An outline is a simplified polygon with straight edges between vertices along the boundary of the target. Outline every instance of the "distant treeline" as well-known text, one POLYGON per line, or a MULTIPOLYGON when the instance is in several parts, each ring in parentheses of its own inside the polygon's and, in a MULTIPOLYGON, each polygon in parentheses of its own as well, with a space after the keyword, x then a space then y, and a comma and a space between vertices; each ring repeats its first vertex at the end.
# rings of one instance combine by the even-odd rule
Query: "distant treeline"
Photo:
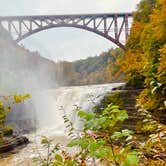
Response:
POLYGON ((95 84, 106 83, 118 81, 122 80, 123 74, 120 70, 118 63, 119 58, 123 56, 123 52, 121 49, 115 48, 117 49, 111 49, 106 52, 101 53, 99 56, 92 57, 88 57, 87 59, 80 60, 73 62, 62 61, 57 63, 56 64, 57 67, 56 72, 57 79, 60 83, 64 83, 68 85, 76 85, 95 84))

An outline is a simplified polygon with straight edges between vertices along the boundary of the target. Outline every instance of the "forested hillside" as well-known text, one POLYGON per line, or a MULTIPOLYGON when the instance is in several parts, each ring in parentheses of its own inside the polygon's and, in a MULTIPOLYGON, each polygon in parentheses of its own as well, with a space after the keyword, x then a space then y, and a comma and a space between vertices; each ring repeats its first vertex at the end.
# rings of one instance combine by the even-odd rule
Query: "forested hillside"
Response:
POLYGON ((62 83, 65 82, 65 84, 70 85, 80 85, 93 84, 106 83, 123 80, 122 79, 123 75, 123 72, 119 70, 120 68, 118 64, 118 59, 123 56, 123 52, 121 49, 117 48, 118 49, 111 49, 106 52, 101 53, 99 56, 92 57, 88 57, 87 59, 80 60, 73 62, 69 62, 63 61, 56 64, 57 68, 56 70, 57 74, 56 74, 58 79, 56 79, 62 83))
POLYGON ((117 59, 123 55, 123 51, 122 50, 117 48, 118 49, 111 49, 106 52, 101 53, 99 56, 94 57, 90 57, 84 60, 80 60, 75 62, 74 64, 74 68, 79 78, 77 79, 81 82, 79 83, 87 84, 102 83, 106 83, 119 80, 121 79, 122 73, 119 72, 119 67, 117 64, 117 59), (83 76, 83 80, 81 79, 83 76))
POLYGON ((137 11, 134 16, 134 22, 131 31, 131 33, 126 46, 127 50, 124 57, 122 58, 120 63, 121 65, 121 70, 125 72, 128 84, 134 87, 140 87, 144 88, 139 97, 138 104, 143 110, 147 110, 153 113, 154 117, 157 118, 156 115, 165 114, 166 106, 166 0, 143 0, 139 5, 137 11))

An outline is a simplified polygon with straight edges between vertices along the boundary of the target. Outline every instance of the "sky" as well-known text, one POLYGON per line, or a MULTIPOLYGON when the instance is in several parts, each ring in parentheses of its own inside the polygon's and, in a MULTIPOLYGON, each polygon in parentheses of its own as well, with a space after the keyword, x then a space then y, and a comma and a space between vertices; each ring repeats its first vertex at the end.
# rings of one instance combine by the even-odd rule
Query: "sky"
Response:
MULTIPOLYGON (((63 60, 72 61, 79 59, 83 59, 87 57, 92 56, 98 55, 102 52, 107 50, 113 47, 117 47, 113 43, 102 37, 94 33, 86 31, 81 29, 71 28, 55 28, 37 33, 21 41, 19 44, 24 45, 27 49, 40 52, 41 55, 47 58, 51 59, 55 61, 63 60)), ((47 15, 56 14, 71 14, 102 13, 106 13, 131 12, 136 10, 136 7, 140 0, 0 0, 1 5, 0 6, 0 16, 9 15, 13 16, 14 15, 44 15, 49 14, 47 15)))

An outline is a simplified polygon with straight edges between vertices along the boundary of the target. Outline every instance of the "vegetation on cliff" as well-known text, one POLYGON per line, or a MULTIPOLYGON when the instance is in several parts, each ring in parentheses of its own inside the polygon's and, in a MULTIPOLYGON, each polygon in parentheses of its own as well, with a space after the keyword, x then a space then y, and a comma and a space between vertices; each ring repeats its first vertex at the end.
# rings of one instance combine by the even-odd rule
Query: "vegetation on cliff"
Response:
POLYGON ((140 87, 144 88, 140 95, 138 100, 138 104, 143 110, 147 110, 154 113, 155 117, 163 112, 165 115, 166 105, 166 0, 142 0, 138 6, 138 10, 134 15, 134 20, 129 38, 126 45, 127 49, 125 55, 120 61, 121 66, 121 70, 125 71, 127 83, 135 87, 140 87))

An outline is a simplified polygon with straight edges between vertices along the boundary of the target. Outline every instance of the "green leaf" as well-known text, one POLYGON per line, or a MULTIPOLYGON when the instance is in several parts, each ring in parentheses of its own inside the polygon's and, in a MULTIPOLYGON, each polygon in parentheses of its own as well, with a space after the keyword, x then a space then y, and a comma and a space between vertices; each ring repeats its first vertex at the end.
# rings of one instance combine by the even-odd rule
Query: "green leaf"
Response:
POLYGON ((137 166, 139 161, 139 159, 136 152, 132 152, 128 154, 124 162, 123 166, 128 166, 132 164, 132 165, 137 166))
POLYGON ((94 118, 96 116, 92 113, 89 113, 84 111, 80 111, 79 110, 78 115, 80 118, 85 118, 86 120, 90 120, 94 118))
POLYGON ((117 109, 113 109, 112 111, 111 109, 111 113, 118 113, 122 110, 117 109))
POLYGON ((102 117, 96 120, 96 121, 98 125, 100 125, 104 123, 106 123, 104 122, 108 119, 106 117, 102 117))
POLYGON ((123 110, 120 112, 119 113, 117 117, 118 120, 123 122, 124 120, 128 118, 128 115, 125 110, 123 110))
POLYGON ((89 147, 90 151, 95 151, 99 148, 100 144, 99 146, 96 142, 92 142, 94 143, 91 143, 89 147))
POLYGON ((62 159, 61 155, 57 154, 55 156, 55 160, 61 163, 62 163, 63 159, 62 159))
POLYGON ((124 130, 122 130, 122 135, 126 137, 127 136, 131 136, 133 133, 133 131, 126 129, 124 130))
POLYGON ((62 163, 56 162, 54 162, 52 166, 62 166, 62 163))
POLYGON ((117 139, 121 137, 122 137, 122 133, 120 132, 114 132, 112 136, 111 135, 111 139, 117 139))
POLYGON ((67 145, 67 147, 79 146, 81 142, 80 140, 74 140, 70 141, 67 145))
POLYGON ((49 143, 49 141, 47 137, 43 136, 42 135, 42 139, 41 144, 46 145, 50 144, 49 143))
POLYGON ((106 115, 110 112, 109 111, 108 109, 104 109, 102 113, 102 115, 106 115))
POLYGON ((86 139, 80 139, 72 140, 69 144, 68 142, 67 147, 79 146, 83 149, 86 149, 89 145, 90 140, 88 138, 86 139))
POLYGON ((39 158, 35 157, 32 158, 33 162, 35 162, 35 163, 39 161, 39 158))
POLYGON ((110 110, 119 109, 119 106, 115 105, 113 105, 109 108, 112 109, 110 110))
POLYGON ((91 157, 102 158, 107 156, 111 154, 111 153, 110 149, 104 147, 100 147, 100 148, 94 151, 91 151, 90 154, 91 157))
POLYGON ((118 139, 122 137, 127 137, 132 135, 133 133, 133 131, 126 129, 124 130, 123 130, 120 132, 114 132, 111 137, 111 139, 118 139))
POLYGON ((65 166, 75 166, 77 162, 74 160, 65 160, 65 166))
POLYGON ((159 88, 160 87, 156 86, 152 89, 151 93, 154 94, 159 88))

